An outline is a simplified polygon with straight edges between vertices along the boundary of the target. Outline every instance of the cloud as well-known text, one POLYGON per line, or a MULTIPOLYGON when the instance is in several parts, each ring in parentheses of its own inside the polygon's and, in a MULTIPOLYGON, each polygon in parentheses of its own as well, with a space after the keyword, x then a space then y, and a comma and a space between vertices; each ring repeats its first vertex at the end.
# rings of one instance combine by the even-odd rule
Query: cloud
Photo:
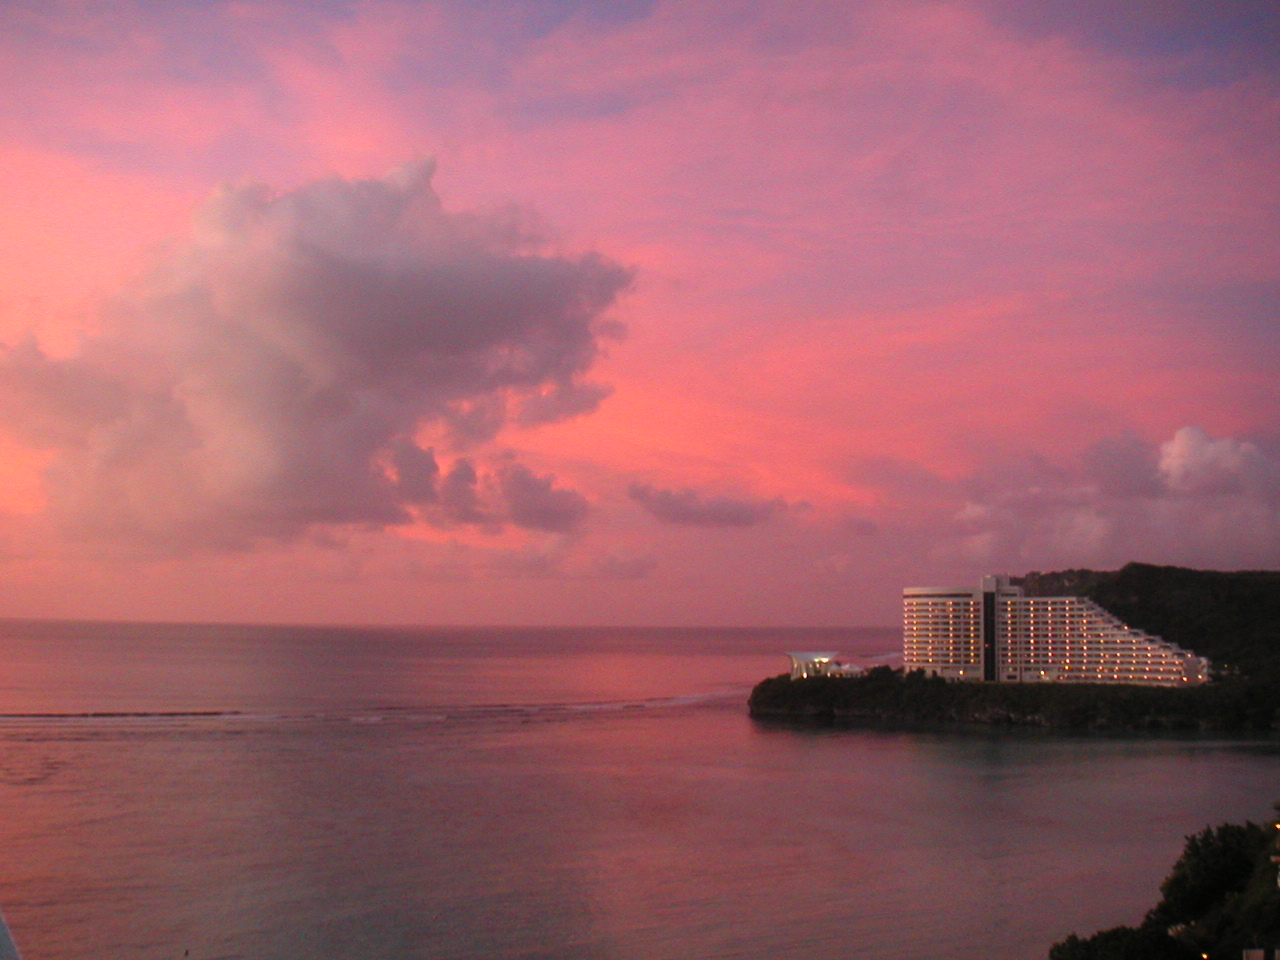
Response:
POLYGON ((676 490, 657 489, 645 484, 633 483, 628 490, 628 495, 659 520, 677 525, 712 527, 749 527, 764 522, 786 506, 781 499, 765 500, 722 496, 706 497, 692 489, 676 490))
POLYGON ((878 525, 873 521, 864 517, 856 516, 846 516, 839 519, 836 523, 836 528, 841 532, 858 537, 870 537, 878 533, 879 529, 878 525))
POLYGON ((1084 475, 1095 483, 1105 496, 1123 498, 1157 495, 1161 488, 1161 480, 1159 474, 1159 456, 1156 445, 1133 433, 1101 439, 1085 451, 1083 457, 1084 475))
POLYGON ((1186 426, 1159 445, 1130 434, 1104 439, 1085 451, 1079 470, 1053 466, 1032 455, 992 464, 955 484, 953 512, 917 518, 908 538, 928 544, 925 550, 935 557, 973 560, 1015 569, 1061 565, 1108 566, 1139 559, 1155 562, 1234 567, 1270 566, 1280 561, 1280 460, 1256 443, 1236 437, 1214 438, 1198 427, 1186 426))
POLYGON ((0 354, 0 400, 8 429, 20 439, 35 446, 44 447, 75 443, 87 433, 121 418, 125 413, 128 399, 122 386, 87 364, 71 361, 58 362, 46 357, 33 339, 28 338, 0 354))
POLYGON ((394 470, 397 489, 405 502, 422 504, 435 503, 440 498, 437 486, 440 470, 432 450, 424 450, 408 438, 400 438, 389 449, 390 460, 394 470))
POLYGON ((597 253, 569 256, 546 250, 511 211, 490 215, 446 212, 431 185, 432 164, 423 162, 373 180, 326 179, 280 194, 254 184, 223 187, 197 214, 189 236, 107 308, 104 332, 71 358, 53 358, 30 340, 0 351, 0 414, 24 441, 54 451, 45 482, 51 507, 61 519, 86 533, 176 544, 245 546, 260 538, 291 539, 320 524, 406 524, 417 508, 436 503, 443 517, 458 523, 512 522, 535 529, 566 530, 585 515, 585 499, 515 465, 501 468, 497 509, 481 509, 474 464, 460 458, 441 479, 435 450, 417 445, 424 433, 458 450, 486 442, 510 426, 527 426, 588 413, 608 392, 584 378, 614 327, 604 315, 629 282, 628 271, 597 253))
POLYGON ((503 470, 500 476, 501 489, 507 503, 511 521, 521 527, 549 532, 563 533, 572 530, 590 511, 586 499, 576 491, 554 487, 554 476, 539 477, 522 465, 514 464, 503 470))
POLYGON ((600 556, 594 561, 593 570, 597 576, 606 579, 635 580, 647 578, 657 566, 657 559, 649 554, 637 554, 621 551, 612 551, 600 556))
POLYGON ((451 523, 466 524, 493 524, 493 516, 482 507, 479 491, 479 476, 472 462, 465 457, 457 461, 443 478, 439 497, 443 510, 443 518, 451 523))
POLYGON ((893 491, 896 495, 913 499, 930 499, 949 494, 952 486, 948 481, 918 464, 885 457, 854 457, 846 474, 847 478, 857 485, 893 491))
POLYGON ((1213 439, 1199 427, 1189 426, 1177 431, 1172 439, 1161 445, 1158 468, 1162 479, 1172 492, 1191 495, 1243 493, 1248 490, 1257 490, 1276 478, 1275 465, 1267 463, 1258 447, 1249 442, 1227 438, 1213 439))

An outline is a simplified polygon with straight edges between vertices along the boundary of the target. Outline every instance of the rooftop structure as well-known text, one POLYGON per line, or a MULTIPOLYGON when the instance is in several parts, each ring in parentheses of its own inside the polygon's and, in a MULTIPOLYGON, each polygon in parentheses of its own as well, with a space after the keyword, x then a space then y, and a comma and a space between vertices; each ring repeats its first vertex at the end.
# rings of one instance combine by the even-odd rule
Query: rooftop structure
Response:
POLYGON ((904 668, 909 671, 919 669, 950 679, 1013 682, 1071 681, 1175 686, 1202 683, 1208 679, 1209 661, 1162 639, 1130 627, 1086 597, 1028 597, 1005 576, 984 577, 979 589, 916 587, 904 588, 904 668))
POLYGON ((843 663, 837 659, 841 655, 833 652, 793 652, 788 654, 791 660, 790 676, 792 680, 816 676, 847 676, 861 673, 862 669, 854 665, 843 663))

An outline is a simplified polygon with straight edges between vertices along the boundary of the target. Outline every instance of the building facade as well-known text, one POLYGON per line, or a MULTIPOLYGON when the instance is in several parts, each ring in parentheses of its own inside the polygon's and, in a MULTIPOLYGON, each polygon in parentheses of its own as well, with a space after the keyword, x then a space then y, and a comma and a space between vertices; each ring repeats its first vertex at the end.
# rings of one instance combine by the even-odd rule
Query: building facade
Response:
POLYGON ((790 678, 794 680, 817 676, 855 676, 865 671, 859 666, 842 662, 838 659, 840 654, 833 652, 793 652, 788 654, 791 660, 790 678))
POLYGON ((1068 681, 1176 686, 1203 683, 1208 679, 1209 661, 1162 639, 1130 627, 1086 597, 1028 597, 1005 576, 984 577, 979 589, 914 587, 904 588, 904 668, 909 671, 918 669, 950 679, 996 682, 1045 682, 1068 681))

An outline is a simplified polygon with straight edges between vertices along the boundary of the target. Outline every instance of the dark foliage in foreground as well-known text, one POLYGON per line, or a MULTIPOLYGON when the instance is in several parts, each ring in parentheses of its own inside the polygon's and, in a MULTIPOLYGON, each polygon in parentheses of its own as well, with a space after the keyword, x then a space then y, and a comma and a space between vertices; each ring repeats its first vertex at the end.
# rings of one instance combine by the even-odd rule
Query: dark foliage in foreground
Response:
POLYGON ((1200 960, 1200 953, 1170 936, 1165 931, 1147 927, 1134 928, 1122 926, 1098 932, 1091 937, 1082 939, 1073 934, 1064 941, 1053 946, 1049 954, 1050 960, 1200 960))
POLYGON ((1244 948, 1280 945, 1280 894, 1276 881, 1274 829, 1247 822, 1242 825, 1224 824, 1187 837, 1184 851, 1161 887, 1162 900, 1149 912, 1140 927, 1116 927, 1082 939, 1073 934, 1050 949, 1049 960, 1191 960, 1205 956, 1213 960, 1238 960, 1244 948))
POLYGON ((1262 733, 1280 729, 1280 681, 1234 678, 1198 687, 1169 688, 1075 683, 978 683, 950 682, 918 671, 904 676, 902 671, 880 666, 858 677, 816 677, 794 681, 787 674, 761 681, 753 691, 748 704, 752 717, 815 725, 945 725, 961 723, 1054 728, 1074 730, 1262 733))

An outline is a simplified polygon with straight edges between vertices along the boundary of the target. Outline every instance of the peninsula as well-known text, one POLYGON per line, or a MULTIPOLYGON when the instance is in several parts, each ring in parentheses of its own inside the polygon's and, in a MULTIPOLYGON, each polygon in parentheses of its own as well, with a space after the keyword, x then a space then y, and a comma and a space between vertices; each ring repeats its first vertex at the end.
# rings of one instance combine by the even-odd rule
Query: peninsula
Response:
MULTIPOLYGON (((1072 666, 1047 660, 1031 663, 1026 652, 1007 652, 994 640, 984 642, 982 628, 974 628, 965 640, 963 625, 948 627, 959 636, 960 657, 935 669, 894 670, 884 666, 856 675, 778 676, 756 685, 749 702, 752 717, 808 725, 926 725, 978 724, 1087 730, 1262 733, 1280 730, 1280 571, 1231 573, 1131 564, 1113 573, 1084 570, 1031 574, 1002 585, 1014 597, 1051 597, 1064 594, 1083 598, 1141 643, 1189 665, 1175 682, 1167 670, 1146 683, 1107 678, 1106 653, 1089 653, 1087 637, 1082 648, 1091 659, 1088 674, 1079 673, 1080 655, 1072 666), (1058 682, 997 682, 997 672, 984 664, 1019 662, 1019 680, 1035 666, 1041 677, 1050 671, 1058 682), (1214 662, 1214 681, 1208 682, 1207 660, 1214 662), (974 652, 964 661, 966 642, 974 652)), ((1142 676, 1130 667, 1124 677, 1142 676)), ((1014 635, 992 630, 998 638, 1014 635)))

